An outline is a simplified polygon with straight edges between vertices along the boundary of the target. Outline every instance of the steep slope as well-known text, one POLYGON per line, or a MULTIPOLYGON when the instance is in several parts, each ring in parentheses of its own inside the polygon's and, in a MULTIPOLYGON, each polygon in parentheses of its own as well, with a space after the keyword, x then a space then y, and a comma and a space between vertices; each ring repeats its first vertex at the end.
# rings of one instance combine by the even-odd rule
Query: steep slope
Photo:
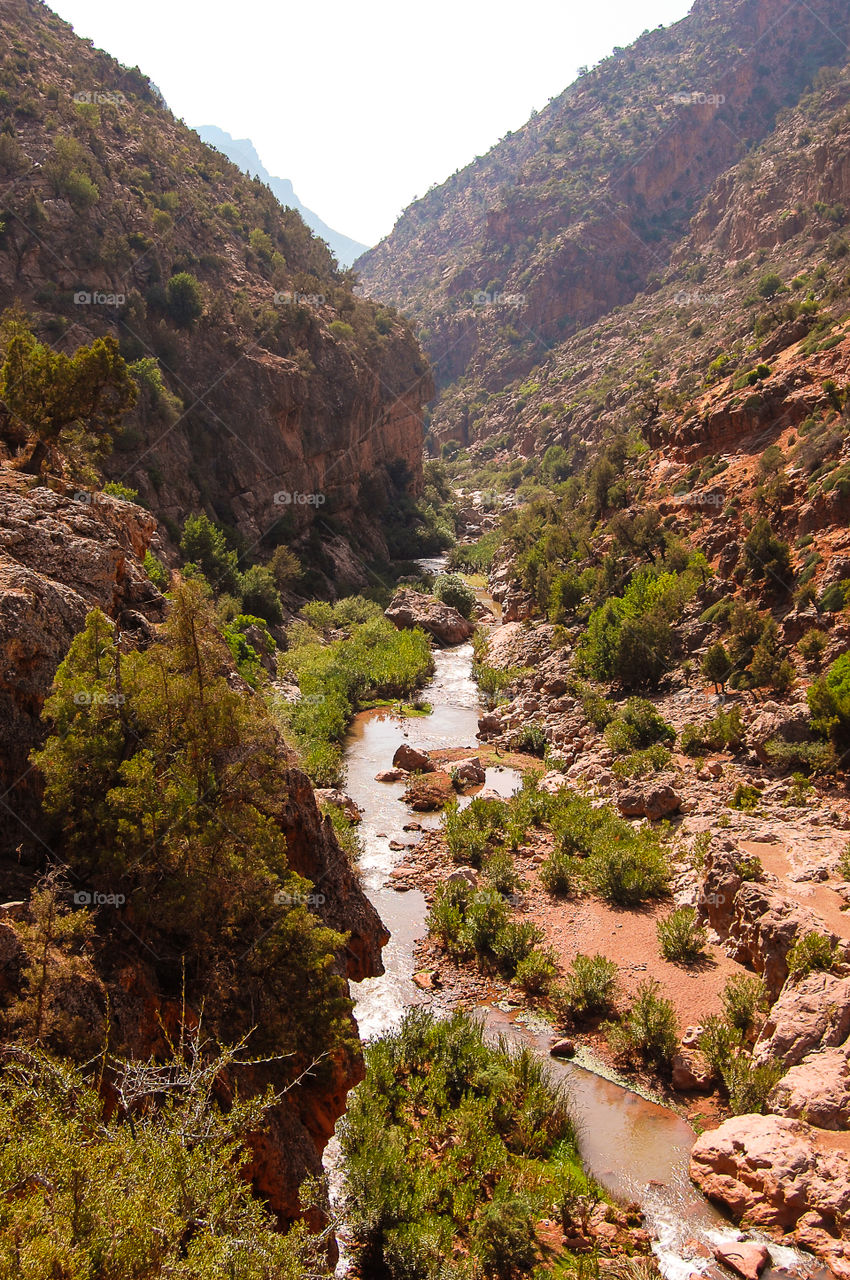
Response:
POLYGON ((248 546, 294 538, 314 527, 332 541, 329 525, 380 550, 379 508, 392 502, 400 475, 415 489, 420 482, 421 403, 429 388, 425 365, 407 326, 388 310, 357 300, 326 248, 259 180, 249 180, 167 111, 149 82, 78 38, 38 0, 4 0, 0 8, 6 39, 0 76, 2 235, 0 239, 0 307, 20 299, 34 317, 39 332, 62 350, 71 350, 95 335, 113 333, 128 361, 147 361, 149 390, 117 444, 109 474, 133 486, 172 529, 200 507, 237 529, 248 546), (176 297, 173 279, 186 273, 199 281, 201 315, 193 297, 176 297), (370 475, 374 497, 364 517, 358 488, 363 475, 370 475))
POLYGON ((314 212, 306 207, 299 199, 290 180, 272 176, 263 164, 253 144, 250 139, 235 139, 223 129, 213 125, 202 125, 195 129, 204 142, 222 152, 245 174, 259 177, 272 191, 284 207, 295 209, 301 216, 308 227, 320 238, 325 240, 342 267, 347 268, 366 251, 367 246, 331 228, 314 212))
POLYGON ((525 126, 407 210, 390 236, 356 264, 369 293, 401 305, 418 321, 441 388, 452 387, 436 410, 437 438, 461 437, 472 419, 471 401, 500 390, 513 378, 527 373, 551 347, 637 294, 663 272, 696 207, 716 178, 771 132, 779 109, 794 103, 821 65, 844 62, 848 29, 847 9, 835 0, 790 7, 777 0, 698 0, 689 16, 671 28, 645 34, 629 50, 619 51, 549 104, 525 126))

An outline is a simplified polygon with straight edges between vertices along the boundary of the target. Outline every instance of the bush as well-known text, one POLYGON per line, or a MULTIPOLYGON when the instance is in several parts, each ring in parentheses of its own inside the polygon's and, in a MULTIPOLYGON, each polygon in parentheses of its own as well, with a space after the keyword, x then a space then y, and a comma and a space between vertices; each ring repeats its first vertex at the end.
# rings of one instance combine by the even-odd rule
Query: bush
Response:
POLYGON ((682 751, 691 756, 701 755, 711 750, 716 751, 729 750, 736 751, 743 745, 745 732, 742 716, 738 706, 728 711, 720 709, 712 720, 701 726, 689 724, 683 727, 680 742, 682 751))
POLYGON ((776 593, 787 593, 791 588, 793 581, 790 550, 789 545, 773 534, 768 519, 763 517, 757 520, 745 542, 744 549, 744 561, 754 581, 764 581, 768 589, 776 593))
POLYGON ((555 994, 554 1001, 559 1016, 564 1020, 577 1019, 613 1013, 619 982, 617 964, 599 953, 592 956, 579 953, 574 960, 564 982, 555 994))
POLYGON ((744 783, 738 783, 732 797, 729 802, 729 807, 742 812, 753 812, 758 809, 762 799, 761 791, 752 785, 744 783))
POLYGON ((520 752, 524 752, 542 758, 545 753, 547 742, 545 732, 541 726, 536 724, 527 724, 519 731, 515 738, 515 749, 520 752))
POLYGON ((555 848, 547 855, 540 867, 540 880, 547 892, 558 897, 564 897, 569 894, 572 886, 573 865, 570 856, 562 850, 555 848))
POLYGON ((443 813, 443 829, 449 853, 455 863, 479 868, 484 858, 490 854, 500 835, 504 830, 506 810, 504 802, 475 798, 462 810, 456 800, 449 804, 443 813))
POLYGON ((829 642, 826 634, 816 628, 812 628, 804 634, 798 642, 797 647, 801 655, 807 663, 815 667, 819 666, 824 652, 828 646, 829 642))
POLYGON ((469 619, 477 601, 474 592, 458 574, 442 574, 437 577, 434 587, 434 594, 442 603, 454 608, 465 618, 469 619))
POLYGON ((667 1069, 678 1047, 678 1025, 674 1006, 672 1002, 660 994, 661 986, 655 981, 644 981, 639 987, 633 1004, 621 1023, 608 1027, 610 1044, 617 1055, 631 1060, 639 1059, 660 1069, 667 1069))
POLYGON ((657 744, 674 742, 676 736, 674 728, 662 718, 649 700, 638 698, 631 698, 605 729, 605 740, 611 749, 617 751, 629 751, 645 749, 657 744))
POLYGON ((150 580, 159 591, 165 591, 170 584, 170 575, 166 566, 149 548, 145 553, 143 564, 146 572, 150 580))
POLYGON ((203 297, 199 282, 193 274, 186 272, 181 272, 171 277, 166 286, 166 298, 168 314, 179 327, 188 328, 203 314, 203 297))
POLYGON ((756 1028, 769 1007, 767 991, 762 979, 743 974, 733 974, 726 982, 723 993, 723 1005, 726 1017, 731 1026, 741 1033, 747 1035, 756 1028))
POLYGON ((452 1258, 471 1254, 490 1276, 506 1278, 530 1274, 537 1260, 534 1226, 553 1201, 566 1164, 579 1165, 565 1092, 549 1080, 545 1064, 530 1050, 487 1045, 482 1023, 461 1012, 442 1020, 419 1008, 408 1011, 399 1029, 368 1045, 366 1080, 350 1097, 350 1106, 339 1127, 343 1159, 343 1210, 353 1241, 359 1271, 391 1280, 435 1280, 456 1270, 452 1258))
POLYGON ((626 688, 655 684, 669 667, 673 654, 675 639, 672 623, 680 612, 685 592, 676 574, 643 570, 635 575, 623 596, 610 598, 592 613, 580 649, 579 660, 586 673, 599 680, 619 680, 626 688))
POLYGON ((607 901, 623 906, 634 906, 649 899, 664 897, 668 893, 670 875, 668 850, 661 844, 654 832, 644 828, 636 830, 623 823, 624 831, 612 822, 608 830, 601 835, 582 870, 591 888, 607 901))
POLYGON ((516 980, 526 993, 533 996, 544 995, 548 992, 557 974, 557 965, 551 953, 542 951, 535 948, 523 959, 518 964, 516 970, 516 980))
POLYGON ((267 566, 253 565, 241 576, 240 588, 245 612, 257 615, 271 625, 278 625, 283 620, 283 609, 281 599, 271 570, 267 566))
POLYGON ((850 652, 838 658, 827 671, 808 691, 808 700, 812 716, 813 729, 829 738, 841 749, 850 745, 850 652))
POLYGON ((632 752, 619 760, 615 761, 611 768, 613 773, 619 780, 636 779, 643 778, 662 770, 668 765, 671 759, 671 752, 664 746, 657 744, 645 750, 632 752))
POLYGON ((722 693, 733 671, 733 663, 728 652, 722 642, 717 642, 709 647, 704 656, 701 663, 701 673, 713 682, 716 692, 722 693))
POLYGON ((216 525, 203 512, 197 515, 189 515, 184 524, 180 547, 184 562, 198 565, 214 592, 224 592, 241 597, 241 584, 236 552, 228 548, 226 535, 222 529, 216 525))
POLYGON ((695 909, 691 907, 682 907, 676 909, 663 919, 657 922, 656 928, 662 954, 666 960, 686 965, 694 963, 704 956, 707 939, 706 931, 698 923, 695 909))
POLYGON ((828 937, 815 931, 811 931, 796 939, 787 956, 788 973, 796 977, 804 977, 815 971, 831 971, 842 957, 840 945, 832 943, 828 937))
POLYGON ((520 963, 527 959, 543 939, 543 932, 530 921, 522 921, 506 920, 497 933, 489 948, 508 978, 514 976, 520 963))
POLYGON ((772 1061, 758 1066, 742 1046, 742 1031, 725 1018, 713 1015, 706 1019, 699 1046, 702 1053, 729 1098, 730 1109, 734 1115, 763 1113, 769 1095, 785 1070, 783 1064, 772 1061))

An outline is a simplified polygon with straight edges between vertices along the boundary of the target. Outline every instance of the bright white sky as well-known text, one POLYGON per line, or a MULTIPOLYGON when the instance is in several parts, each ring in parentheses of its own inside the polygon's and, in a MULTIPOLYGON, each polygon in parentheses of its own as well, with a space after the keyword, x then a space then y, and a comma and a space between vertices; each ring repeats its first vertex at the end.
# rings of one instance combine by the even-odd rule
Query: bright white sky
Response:
POLYGON ((138 65, 159 86, 173 111, 191 125, 215 124, 237 137, 250 137, 271 174, 291 179, 301 200, 335 229, 371 245, 387 233, 404 207, 527 119, 574 79, 578 66, 595 63, 618 45, 626 46, 645 29, 679 20, 690 9, 692 0, 366 0, 300 0, 145 0, 141 5, 122 0, 51 0, 51 6, 83 35, 127 65, 138 65))

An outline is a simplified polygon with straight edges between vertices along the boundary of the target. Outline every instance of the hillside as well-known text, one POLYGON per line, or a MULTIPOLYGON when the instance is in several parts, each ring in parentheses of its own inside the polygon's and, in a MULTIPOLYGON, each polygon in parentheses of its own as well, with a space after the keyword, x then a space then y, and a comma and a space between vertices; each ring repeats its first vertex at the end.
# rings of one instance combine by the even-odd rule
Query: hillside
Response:
POLYGON ((779 111, 795 104, 821 67, 845 62, 848 18, 844 6, 831 0, 790 9, 777 0, 701 0, 681 23, 645 34, 627 50, 619 50, 558 97, 524 126, 407 210, 389 237, 356 263, 368 294, 399 305, 417 321, 442 394, 434 413, 434 437, 464 439, 490 396, 527 374, 550 351, 605 314, 658 285, 711 184, 771 134, 779 111))
POLYGON ((375 522, 405 486, 420 486, 420 405, 430 389, 426 367, 407 325, 389 309, 357 299, 323 243, 312 236, 297 211, 285 210, 262 181, 250 180, 169 113, 146 78, 91 47, 37 0, 3 0, 4 47, 0 94, 3 231, 0 241, 0 309, 16 299, 34 316, 38 331, 60 350, 71 351, 95 335, 114 334, 127 361, 146 361, 149 388, 116 443, 108 475, 132 487, 173 532, 191 510, 205 509, 253 547, 306 538, 313 524, 333 549, 341 532, 380 554, 383 545, 375 522), (173 279, 190 275, 198 284, 190 299, 175 297, 173 279), (361 500, 362 477, 369 476, 369 517, 361 500), (283 513, 278 493, 294 495, 283 513))
POLYGON ((202 140, 224 154, 246 174, 259 177, 272 191, 283 206, 297 211, 314 234, 327 243, 341 266, 347 269, 368 247, 331 228, 314 212, 306 207, 299 199, 290 180, 272 176, 263 164, 253 144, 250 139, 234 139, 229 133, 216 126, 204 125, 198 127, 197 131, 202 140))

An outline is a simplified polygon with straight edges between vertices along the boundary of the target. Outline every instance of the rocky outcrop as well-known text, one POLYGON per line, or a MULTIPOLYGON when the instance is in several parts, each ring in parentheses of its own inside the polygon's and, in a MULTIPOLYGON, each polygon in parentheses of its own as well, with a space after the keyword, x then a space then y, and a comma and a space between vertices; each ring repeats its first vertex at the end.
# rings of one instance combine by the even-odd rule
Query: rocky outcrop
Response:
POLYGON ((734 959, 763 976, 770 998, 776 1001, 788 975, 787 955, 797 937, 813 931, 826 935, 833 942, 839 941, 820 916, 799 903, 788 898, 777 885, 743 879, 740 870, 742 855, 727 847, 718 847, 717 840, 706 858, 706 874, 700 894, 700 914, 725 942, 727 953, 734 959))
POLYGON ((682 797, 670 782, 661 778, 648 783, 634 785, 620 792, 617 798, 617 806, 621 815, 628 817, 645 817, 652 821, 657 821, 678 811, 682 804, 682 797))
POLYGON ((403 743, 395 751, 392 762, 394 770, 401 770, 409 772, 433 772, 435 767, 428 752, 413 747, 407 743, 403 743))
POLYGON ((5 798, 0 809, 0 840, 7 851, 29 841, 39 828, 39 782, 29 765, 30 751, 42 741, 41 710, 58 666, 91 608, 98 606, 129 633, 136 633, 163 617, 164 601, 147 576, 140 560, 155 536, 156 520, 139 506, 102 495, 63 493, 31 484, 18 473, 0 469, 0 651, 3 659, 0 680, 0 784, 5 798))
POLYGON ((780 1061, 788 1068, 800 1063, 813 1051, 843 1045, 850 1034, 850 978, 837 976, 826 972, 814 972, 804 977, 790 979, 771 1009, 754 1049, 754 1055, 757 1062, 780 1061))
POLYGON ((850 1064, 847 1045, 835 1048, 829 1048, 807 1055, 799 1065, 792 1067, 775 1087, 768 1100, 768 1108, 772 1113, 801 1119, 818 1128, 830 1130, 846 1130, 850 1125, 850 1064))
POLYGON ((850 1158, 843 1153, 826 1151, 818 1147, 815 1130, 802 1121, 781 1116, 746 1115, 729 1119, 717 1129, 700 1135, 693 1149, 690 1164, 690 1175, 706 1196, 723 1206, 737 1222, 787 1237, 788 1232, 798 1244, 810 1249, 840 1277, 850 1277, 850 1158))
POLYGON ((420 628, 435 639, 440 645, 449 646, 461 644, 470 638, 475 630, 475 623, 463 617, 458 610, 422 593, 409 589, 402 589, 397 591, 385 612, 386 616, 399 630, 420 628))

